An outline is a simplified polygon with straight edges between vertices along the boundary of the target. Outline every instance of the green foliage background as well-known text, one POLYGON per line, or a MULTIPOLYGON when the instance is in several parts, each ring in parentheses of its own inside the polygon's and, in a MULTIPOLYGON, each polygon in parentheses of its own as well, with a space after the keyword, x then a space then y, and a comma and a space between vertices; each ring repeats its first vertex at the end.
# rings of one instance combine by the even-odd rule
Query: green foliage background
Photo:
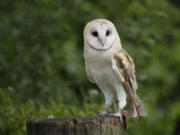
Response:
POLYGON ((103 96, 96 86, 90 83, 86 76, 83 57, 83 39, 82 35, 85 24, 89 21, 96 18, 106 18, 111 20, 116 26, 121 38, 123 47, 127 50, 134 59, 136 66, 136 74, 139 86, 138 93, 144 102, 149 114, 147 118, 141 118, 137 120, 129 118, 128 125, 128 133, 135 135, 174 135, 179 135, 180 131, 179 127, 180 123, 180 29, 180 2, 177 0, 130 0, 73 0, 21 0, 17 1, 7 0, 1 0, 0 3, 0 97, 0 135, 22 135, 26 133, 25 123, 28 118, 45 117, 52 114, 56 117, 73 116, 85 116, 98 113, 104 107, 104 100, 103 96))

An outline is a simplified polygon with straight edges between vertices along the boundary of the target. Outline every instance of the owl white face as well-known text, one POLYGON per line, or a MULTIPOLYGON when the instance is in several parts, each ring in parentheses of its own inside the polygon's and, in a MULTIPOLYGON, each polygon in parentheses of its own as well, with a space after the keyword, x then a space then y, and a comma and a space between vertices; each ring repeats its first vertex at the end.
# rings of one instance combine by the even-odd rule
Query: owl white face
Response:
POLYGON ((85 39, 86 37, 85 41, 87 41, 88 45, 89 45, 93 48, 100 50, 105 50, 109 49, 112 45, 114 40, 115 40, 116 34, 115 36, 116 30, 113 24, 107 24, 95 23, 91 25, 87 28, 87 29, 85 33, 85 39))

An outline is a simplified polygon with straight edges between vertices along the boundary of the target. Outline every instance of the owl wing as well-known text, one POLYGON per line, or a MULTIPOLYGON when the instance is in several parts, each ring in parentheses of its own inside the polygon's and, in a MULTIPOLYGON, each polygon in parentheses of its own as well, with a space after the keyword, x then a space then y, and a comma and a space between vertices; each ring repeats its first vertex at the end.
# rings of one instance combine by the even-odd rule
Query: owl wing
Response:
POLYGON ((116 76, 121 82, 123 85, 124 89, 130 92, 130 93, 133 92, 135 94, 136 93, 137 85, 135 74, 135 67, 134 63, 132 59, 126 51, 122 50, 119 52, 114 54, 113 58, 112 59, 112 64, 113 70, 116 76))
POLYGON ((88 78, 91 83, 95 83, 94 79, 92 78, 91 73, 86 62, 85 61, 85 65, 88 78))
POLYGON ((137 113, 138 116, 139 114, 139 112, 138 107, 136 101, 136 93, 137 85, 135 75, 135 67, 134 63, 132 59, 128 54, 126 51, 122 50, 119 52, 114 54, 114 56, 112 58, 112 67, 115 74, 118 79, 122 84, 123 87, 125 91, 131 99, 132 103, 133 101, 133 107, 134 105, 137 113))

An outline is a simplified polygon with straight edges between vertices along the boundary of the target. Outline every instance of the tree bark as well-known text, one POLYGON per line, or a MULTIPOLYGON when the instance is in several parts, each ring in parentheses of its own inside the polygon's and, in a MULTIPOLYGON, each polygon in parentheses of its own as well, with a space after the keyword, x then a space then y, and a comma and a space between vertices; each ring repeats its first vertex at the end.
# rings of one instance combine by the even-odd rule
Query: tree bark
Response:
POLYGON ((92 116, 90 117, 81 117, 61 118, 44 118, 27 120, 27 124, 26 122, 27 128, 27 135, 122 135, 121 133, 121 129, 122 125, 120 119, 117 117, 112 117, 108 116, 104 117, 100 116, 92 116))

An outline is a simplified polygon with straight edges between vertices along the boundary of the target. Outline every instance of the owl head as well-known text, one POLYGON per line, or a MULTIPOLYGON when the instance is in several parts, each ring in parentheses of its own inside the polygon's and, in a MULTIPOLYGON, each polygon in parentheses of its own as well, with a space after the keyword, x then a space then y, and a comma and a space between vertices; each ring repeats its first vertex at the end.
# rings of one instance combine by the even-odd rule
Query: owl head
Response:
POLYGON ((89 45, 92 48, 98 50, 107 50, 112 47, 113 44, 117 37, 118 39, 119 37, 117 33, 116 29, 113 23, 108 20, 104 19, 95 19, 97 20, 93 20, 86 24, 84 31, 84 40, 85 44, 89 45))

